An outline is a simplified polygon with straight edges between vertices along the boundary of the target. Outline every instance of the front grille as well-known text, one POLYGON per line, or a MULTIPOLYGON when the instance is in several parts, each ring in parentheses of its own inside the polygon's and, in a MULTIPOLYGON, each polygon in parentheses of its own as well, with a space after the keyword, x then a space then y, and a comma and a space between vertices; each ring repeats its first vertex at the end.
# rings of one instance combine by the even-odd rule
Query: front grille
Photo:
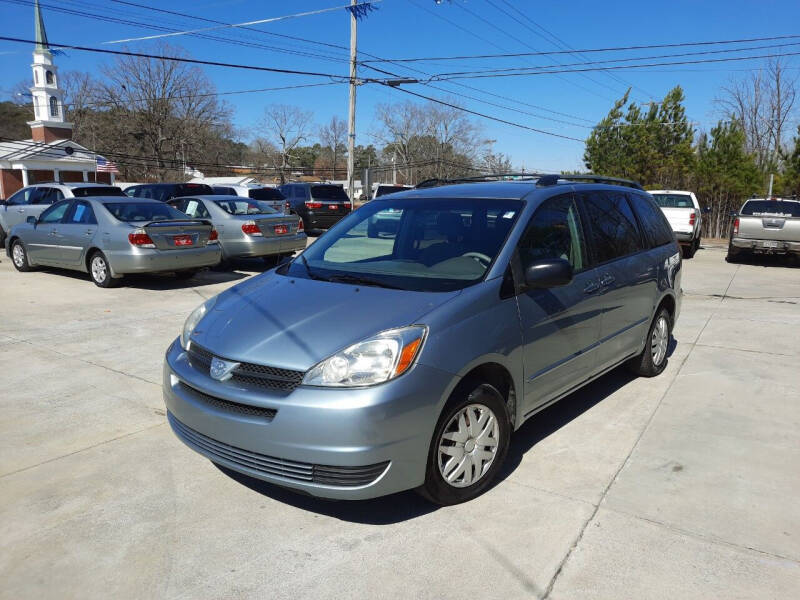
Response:
POLYGON ((344 487, 354 487, 366 485, 375 481, 388 467, 389 461, 366 466, 344 467, 320 465, 277 458, 238 448, 213 439, 192 429, 179 421, 172 413, 168 411, 168 419, 175 433, 184 443, 197 449, 210 457, 212 461, 216 458, 221 459, 252 470, 264 475, 283 478, 293 481, 344 487))
MULTIPOLYGON (((304 372, 285 369, 250 363, 241 363, 232 373, 231 381, 256 387, 262 387, 275 390, 292 391, 300 385, 305 374, 304 372)), ((193 342, 188 352, 190 362, 197 368, 207 373, 214 355, 209 351, 193 342)))
POLYGON ((183 391, 199 401, 214 408, 239 415, 258 418, 268 421, 272 421, 277 413, 276 409, 258 407, 226 400, 213 396, 207 394, 197 389, 182 382, 178 384, 183 391))

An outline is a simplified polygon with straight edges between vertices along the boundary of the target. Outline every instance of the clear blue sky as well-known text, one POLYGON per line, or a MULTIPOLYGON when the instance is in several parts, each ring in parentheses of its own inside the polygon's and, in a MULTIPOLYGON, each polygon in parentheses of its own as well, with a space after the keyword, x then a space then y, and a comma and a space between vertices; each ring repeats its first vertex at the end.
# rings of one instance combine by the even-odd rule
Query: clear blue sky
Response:
MULTIPOLYGON (((509 3, 575 49, 790 35, 800 33, 800 2, 755 1, 589 2, 555 3, 518 0, 444 0, 440 5, 431 0, 386 0, 359 25, 359 50, 386 58, 446 56, 553 50, 554 46, 531 22, 501 13, 496 6, 514 14, 509 3)), ((605 115, 630 82, 635 100, 659 99, 677 83, 685 87, 687 114, 705 130, 719 117, 712 101, 729 78, 743 76, 760 65, 757 61, 653 68, 614 72, 624 83, 603 73, 551 75, 465 80, 461 82, 517 101, 570 115, 564 116, 457 87, 453 82, 434 84, 455 94, 466 94, 531 113, 525 114, 452 95, 460 105, 504 119, 583 140, 590 126, 605 115), (571 121, 585 127, 551 121, 540 117, 571 121)), ((211 25, 182 17, 169 16, 105 0, 41 0, 48 36, 54 42, 101 46, 102 42, 159 33, 145 24, 154 24, 183 30, 211 25), (102 22, 83 16, 54 11, 52 5, 71 11, 91 12, 143 23, 137 26, 102 22)), ((181 46, 196 58, 347 75, 347 52, 240 30, 220 30, 213 34, 280 48, 328 55, 332 60, 282 53, 274 50, 207 41, 188 36, 167 38, 170 43, 181 46)), ((551 171, 580 168, 583 144, 476 118, 487 138, 496 140, 496 150, 510 154, 515 166, 551 171)), ((348 97, 346 84, 316 88, 226 96, 234 111, 235 124, 252 134, 265 105, 273 103, 293 104, 312 111, 320 124, 336 114, 346 119, 348 97)), ((257 2, 250 0, 176 0, 158 3, 153 0, 132 1, 202 17, 235 23, 342 5, 344 0, 316 0, 305 2, 257 2)), ((257 26, 269 31, 347 47, 349 41, 349 17, 345 9, 257 26)), ((317 82, 315 78, 208 67, 206 71, 220 92, 317 82)), ((406 94, 374 84, 359 87, 357 117, 357 143, 370 143, 376 104, 406 100, 406 94)), ((465 70, 578 62, 575 56, 562 56, 479 61, 413 63, 413 67, 429 73, 465 70)), ((16 82, 30 78, 30 46, 0 41, 0 69, 4 97, 16 82)), ((25 38, 33 37, 33 7, 27 0, 0 0, 0 35, 25 38)), ((56 59, 61 70, 93 70, 111 58, 75 51, 56 59)), ((442 98, 449 94, 423 85, 409 85, 408 90, 442 98)), ((641 51, 652 55, 702 50, 695 48, 641 51)), ((128 48, 146 52, 156 41, 129 43, 128 48)), ((634 55, 627 53, 587 56, 587 60, 634 55)), ((411 76, 410 70, 387 64, 386 69, 411 76)), ((800 52, 799 44, 774 51, 800 52)), ((799 57, 790 57, 793 69, 800 65, 799 57)), ((764 54, 770 51, 758 50, 748 54, 764 54)))

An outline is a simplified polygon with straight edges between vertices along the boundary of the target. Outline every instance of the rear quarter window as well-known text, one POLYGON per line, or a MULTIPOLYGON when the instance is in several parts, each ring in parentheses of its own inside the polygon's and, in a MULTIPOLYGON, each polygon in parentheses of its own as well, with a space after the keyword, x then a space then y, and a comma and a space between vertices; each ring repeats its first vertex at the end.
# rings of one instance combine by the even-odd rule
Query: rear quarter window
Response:
POLYGON ((632 207, 638 218, 644 234, 651 247, 657 247, 670 243, 674 240, 672 229, 663 213, 652 199, 646 196, 638 194, 629 194, 628 198, 632 207))
POLYGON ((73 188, 72 192, 75 197, 104 196, 126 196, 126 194, 119 188, 115 186, 89 186, 91 187, 73 188))
POLYGON ((327 185, 316 185, 311 187, 311 195, 314 199, 321 200, 326 200, 349 201, 346 194, 341 186, 327 185))

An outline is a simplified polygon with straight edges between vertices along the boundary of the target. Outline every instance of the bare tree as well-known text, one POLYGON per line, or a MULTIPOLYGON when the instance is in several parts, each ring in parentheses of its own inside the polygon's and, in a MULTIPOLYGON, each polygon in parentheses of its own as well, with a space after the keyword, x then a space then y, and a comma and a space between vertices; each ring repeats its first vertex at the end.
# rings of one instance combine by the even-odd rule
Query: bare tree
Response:
POLYGON ((322 145, 327 148, 330 155, 332 174, 331 179, 336 180, 338 161, 344 152, 346 152, 345 148, 347 131, 347 122, 334 115, 328 124, 320 127, 319 134, 319 138, 322 145))
POLYGON ((137 169, 132 163, 126 176, 144 178, 155 173, 158 178, 174 177, 181 163, 190 163, 193 157, 202 158, 206 153, 209 131, 221 133, 230 127, 230 109, 216 98, 214 86, 200 68, 168 59, 184 55, 181 50, 162 44, 158 53, 165 58, 118 57, 113 64, 100 68, 104 78, 97 84, 96 101, 105 108, 102 117, 103 145, 119 152, 132 152, 146 158, 137 169))
POLYGON ((487 173, 496 174, 508 173, 512 171, 512 165, 510 156, 503 153, 495 153, 491 151, 487 151, 482 158, 482 167, 487 173))
POLYGON ((764 68, 751 73, 745 78, 733 80, 723 88, 716 102, 726 117, 738 121, 743 126, 746 138, 746 150, 755 154, 759 168, 763 173, 778 166, 777 162, 784 147, 784 133, 789 128, 797 93, 797 76, 789 76, 784 59, 776 57, 769 60, 764 68))
POLYGON ((280 104, 267 106, 260 124, 264 131, 264 135, 256 137, 255 146, 264 157, 271 162, 279 173, 281 183, 286 182, 286 173, 294 156, 293 152, 308 136, 313 116, 311 112, 302 110, 298 107, 280 104))

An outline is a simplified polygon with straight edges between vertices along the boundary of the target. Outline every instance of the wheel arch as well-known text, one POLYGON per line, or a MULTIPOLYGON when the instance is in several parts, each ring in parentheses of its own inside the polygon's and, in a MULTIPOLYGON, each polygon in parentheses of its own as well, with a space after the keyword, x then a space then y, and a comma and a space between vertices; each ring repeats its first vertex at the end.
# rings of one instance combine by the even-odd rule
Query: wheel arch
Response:
POLYGON ((518 414, 517 386, 509 368, 500 362, 490 357, 466 367, 464 371, 455 381, 445 395, 439 413, 443 411, 445 406, 460 393, 467 393, 466 387, 476 380, 488 383, 497 389, 503 397, 508 410, 509 419, 513 432, 518 422, 518 414))

